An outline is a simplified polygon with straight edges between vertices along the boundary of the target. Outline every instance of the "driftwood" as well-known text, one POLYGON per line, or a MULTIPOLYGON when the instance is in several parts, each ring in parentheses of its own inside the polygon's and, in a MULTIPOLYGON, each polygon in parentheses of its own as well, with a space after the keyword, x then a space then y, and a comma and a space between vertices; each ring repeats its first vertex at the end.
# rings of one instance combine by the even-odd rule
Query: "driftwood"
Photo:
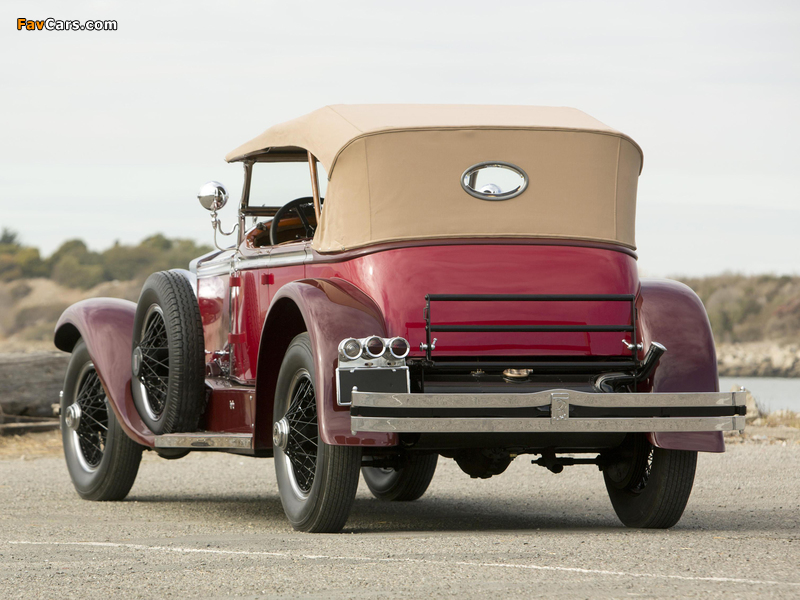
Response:
POLYGON ((21 415, 32 417, 54 417, 53 405, 59 403, 59 393, 62 387, 67 365, 70 355, 65 352, 52 352, 14 353, 0 353, 0 423, 12 421, 8 416, 21 415))
POLYGON ((26 433, 48 431, 59 429, 59 420, 49 419, 38 422, 12 423, 0 424, 0 435, 20 435, 26 433))

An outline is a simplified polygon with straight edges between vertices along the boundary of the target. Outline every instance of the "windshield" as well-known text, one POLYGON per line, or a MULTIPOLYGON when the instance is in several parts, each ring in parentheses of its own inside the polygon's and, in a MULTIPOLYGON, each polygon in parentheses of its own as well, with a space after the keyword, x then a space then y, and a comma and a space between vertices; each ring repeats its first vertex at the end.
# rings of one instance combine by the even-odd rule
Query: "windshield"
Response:
MULTIPOLYGON (((309 164, 306 160, 301 162, 254 163, 251 179, 248 207, 280 207, 292 200, 299 198, 312 196, 312 191, 309 164)), ((324 198, 327 187, 327 174, 323 166, 317 161, 320 196, 324 198)))

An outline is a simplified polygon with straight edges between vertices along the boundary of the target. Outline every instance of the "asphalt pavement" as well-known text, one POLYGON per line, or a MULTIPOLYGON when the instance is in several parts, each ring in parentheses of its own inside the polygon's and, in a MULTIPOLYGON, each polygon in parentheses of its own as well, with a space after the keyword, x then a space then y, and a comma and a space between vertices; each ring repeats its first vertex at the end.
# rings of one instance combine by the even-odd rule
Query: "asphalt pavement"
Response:
POLYGON ((0 459, 0 596, 4 598, 188 598, 192 597, 381 598, 638 598, 800 598, 800 444, 749 443, 731 446, 725 455, 701 454, 694 491, 681 523, 669 531, 626 530, 616 519, 596 467, 572 466, 556 476, 520 456, 503 475, 487 480, 470 480, 451 460, 442 459, 428 494, 413 503, 384 503, 373 499, 362 482, 349 522, 342 534, 322 535, 295 533, 285 520, 277 491, 272 460, 200 452, 173 462, 146 453, 135 485, 126 502, 104 503, 82 501, 73 490, 62 457, 0 459))

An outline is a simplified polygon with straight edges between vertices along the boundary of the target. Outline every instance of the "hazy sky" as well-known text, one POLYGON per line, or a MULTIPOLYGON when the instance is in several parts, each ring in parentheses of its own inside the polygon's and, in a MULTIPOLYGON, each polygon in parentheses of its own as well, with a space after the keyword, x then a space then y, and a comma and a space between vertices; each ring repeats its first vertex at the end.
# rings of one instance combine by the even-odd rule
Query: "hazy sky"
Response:
MULTIPOLYGON (((49 254, 66 239, 81 237, 94 249, 103 249, 117 240, 131 244, 154 232, 211 243, 209 216, 196 201, 197 188, 210 178, 223 181, 236 198, 241 188, 241 166, 224 164, 223 155, 271 125, 332 103, 475 103, 573 106, 632 136, 645 151, 637 220, 640 267, 646 275, 708 274, 722 271, 800 273, 800 2, 502 2, 233 2, 3 1, 0 11, 0 209, 0 226, 15 228, 26 242, 49 254), (16 32, 16 18, 117 19, 118 32, 16 32)), ((226 228, 234 221, 233 201, 222 213, 226 228)))

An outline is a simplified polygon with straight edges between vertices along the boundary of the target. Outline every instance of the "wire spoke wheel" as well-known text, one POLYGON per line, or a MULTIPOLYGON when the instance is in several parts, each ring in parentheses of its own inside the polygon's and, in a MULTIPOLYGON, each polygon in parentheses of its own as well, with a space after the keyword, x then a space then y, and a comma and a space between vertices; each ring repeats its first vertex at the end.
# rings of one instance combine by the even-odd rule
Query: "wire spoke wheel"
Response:
POLYGON ((137 377, 145 403, 145 407, 150 417, 155 420, 159 419, 163 413, 167 403, 170 366, 169 346, 166 326, 162 309, 156 304, 149 307, 142 325, 141 340, 137 348, 138 372, 137 377))
POLYGON ((437 466, 438 454, 434 453, 430 454, 415 453, 408 456, 406 460, 402 461, 402 467, 397 469, 374 467, 363 467, 361 470, 363 477, 373 496, 382 501, 411 501, 419 499, 426 491, 432 480, 437 466))
POLYGON ((289 426, 287 446, 284 453, 293 477, 293 483, 300 496, 307 496, 312 487, 316 470, 318 447, 318 431, 316 397, 312 380, 308 372, 304 369, 297 372, 293 381, 290 406, 284 416, 289 426))
POLYGON ((634 493, 641 493, 646 487, 652 471, 654 447, 650 446, 646 451, 646 455, 643 460, 643 464, 634 481, 631 481, 629 489, 634 493))
POLYGON ((194 283, 179 271, 159 271, 148 278, 142 288, 134 317, 131 362, 131 394, 138 413, 147 428, 157 435, 180 432, 196 431, 206 406, 204 347, 203 327, 194 283))
POLYGON ((273 437, 274 463, 279 494, 284 511, 293 527, 299 531, 332 533, 340 531, 346 522, 358 487, 361 452, 361 447, 332 445, 325 443, 319 431, 318 402, 324 402, 322 397, 318 398, 315 386, 315 361, 308 333, 301 333, 294 338, 286 350, 277 379, 273 412, 273 437))
POLYGON ((102 460, 106 448, 108 432, 108 410, 106 402, 106 395, 93 364, 88 363, 81 374, 75 401, 80 410, 80 420, 77 427, 72 433, 77 456, 85 470, 90 471, 96 470, 102 460))
POLYGON ((641 494, 645 489, 651 476, 653 465, 654 447, 647 442, 644 435, 638 434, 628 437, 619 452, 618 460, 609 465, 605 471, 607 481, 617 489, 633 494, 641 494))
POLYGON ((685 508, 692 490, 696 465, 697 452, 692 451, 670 450, 654 447, 648 440, 646 434, 631 434, 617 451, 615 459, 604 467, 604 478, 609 497, 617 515, 625 526, 647 528, 670 528, 678 522, 685 508))
POLYGON ((82 338, 74 346, 60 396, 60 417, 61 433, 66 464, 75 489, 81 497, 91 500, 121 500, 127 495, 134 483, 138 470, 143 447, 127 436, 113 412, 112 398, 108 397, 100 379, 98 368, 102 369, 103 365, 96 366, 82 338))

